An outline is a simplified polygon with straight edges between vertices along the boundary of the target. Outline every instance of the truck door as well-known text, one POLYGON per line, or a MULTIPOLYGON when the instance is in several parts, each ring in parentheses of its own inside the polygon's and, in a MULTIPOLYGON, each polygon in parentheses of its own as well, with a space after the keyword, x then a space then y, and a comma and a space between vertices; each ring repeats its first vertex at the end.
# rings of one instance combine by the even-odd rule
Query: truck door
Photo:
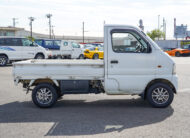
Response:
POLYGON ((144 34, 137 30, 131 28, 123 27, 119 28, 119 29, 110 27, 107 32, 107 52, 106 57, 107 61, 106 66, 107 73, 107 77, 105 80, 105 88, 108 93, 119 94, 117 93, 124 94, 128 93, 130 94, 135 92, 136 94, 140 93, 144 90, 146 85, 155 77, 155 69, 156 71, 155 64, 156 66, 155 60, 155 56, 153 48, 151 48, 150 44, 146 41, 145 36, 143 37, 144 34))

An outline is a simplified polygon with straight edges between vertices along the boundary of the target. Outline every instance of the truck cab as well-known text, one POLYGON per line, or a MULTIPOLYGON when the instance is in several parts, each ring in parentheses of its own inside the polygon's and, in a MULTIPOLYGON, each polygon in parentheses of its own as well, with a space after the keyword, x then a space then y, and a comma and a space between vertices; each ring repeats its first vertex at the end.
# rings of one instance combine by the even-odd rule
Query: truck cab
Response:
POLYGON ((62 60, 50 61, 46 60, 40 61, 35 60, 22 62, 14 64, 13 75, 14 73, 14 80, 16 84, 22 82, 24 87, 30 90, 30 87, 35 87, 32 91, 32 101, 39 107, 50 107, 55 104, 58 97, 67 94, 71 94, 104 93, 110 95, 139 95, 150 103, 153 107, 162 108, 169 106, 172 102, 178 87, 178 78, 176 74, 176 68, 175 63, 170 56, 161 50, 157 44, 139 29, 133 26, 121 25, 104 25, 104 60, 62 60))

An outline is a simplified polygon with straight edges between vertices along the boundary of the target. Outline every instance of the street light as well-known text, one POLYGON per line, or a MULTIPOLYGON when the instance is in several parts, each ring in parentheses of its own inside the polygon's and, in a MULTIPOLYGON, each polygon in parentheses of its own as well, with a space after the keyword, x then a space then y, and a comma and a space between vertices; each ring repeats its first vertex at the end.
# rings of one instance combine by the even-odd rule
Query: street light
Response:
POLYGON ((46 14, 46 16, 49 20, 49 37, 51 40, 51 26, 52 28, 51 24, 51 20, 52 14, 46 14))

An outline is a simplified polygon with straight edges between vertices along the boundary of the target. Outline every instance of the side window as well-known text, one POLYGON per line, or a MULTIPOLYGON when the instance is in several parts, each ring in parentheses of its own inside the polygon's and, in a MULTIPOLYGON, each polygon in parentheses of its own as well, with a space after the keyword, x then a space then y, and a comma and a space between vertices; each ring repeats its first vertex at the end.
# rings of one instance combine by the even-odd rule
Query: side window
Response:
POLYGON ((45 45, 48 46, 53 46, 53 41, 49 40, 45 40, 45 45))
POLYGON ((5 41, 5 45, 10 46, 22 46, 22 43, 20 38, 6 38, 4 39, 5 41))
POLYGON ((68 42, 63 42, 63 46, 68 46, 68 42))
POLYGON ((61 45, 61 41, 57 40, 55 41, 54 42, 55 47, 56 46, 60 46, 61 45))
POLYGON ((133 32, 113 32, 112 35, 112 47, 114 52, 119 53, 149 53, 149 51, 148 44, 137 34, 133 32))
POLYGON ((5 46, 4 39, 2 37, 0 40, 0 46, 5 46))
POLYGON ((22 45, 25 46, 33 46, 33 42, 25 38, 23 38, 22 41, 22 45))
POLYGON ((42 40, 35 40, 35 44, 36 43, 41 46, 42 46, 42 40))
POLYGON ((78 44, 73 42, 72 45, 73 48, 80 48, 80 45, 78 44))

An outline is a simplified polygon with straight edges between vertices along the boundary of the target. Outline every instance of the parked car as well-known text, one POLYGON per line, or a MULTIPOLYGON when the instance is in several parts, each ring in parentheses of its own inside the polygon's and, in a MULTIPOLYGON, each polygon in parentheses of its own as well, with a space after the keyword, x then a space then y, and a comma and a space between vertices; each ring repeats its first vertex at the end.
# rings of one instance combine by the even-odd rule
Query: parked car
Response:
POLYGON ((104 57, 104 55, 103 48, 97 47, 92 47, 90 48, 85 50, 84 53, 84 57, 90 59, 103 59, 104 57))
POLYGON ((35 42, 39 45, 50 50, 60 50, 61 40, 49 39, 35 39, 35 42))
POLYGON ((189 49, 177 48, 167 48, 169 49, 165 49, 164 51, 171 56, 177 56, 175 57, 185 56, 189 56, 190 54, 190 50, 189 49))
POLYGON ((178 87, 178 78, 176 74, 176 66, 174 61, 166 53, 162 51, 156 43, 139 29, 133 26, 117 25, 104 25, 104 60, 31 60, 14 63, 13 70, 14 80, 15 84, 22 83, 24 88, 28 91, 32 90, 32 97, 33 103, 39 107, 43 108, 52 107, 60 96, 68 94, 74 94, 105 93, 109 95, 141 95, 142 98, 147 100, 153 107, 162 108, 169 106, 172 102, 178 87), (134 47, 133 51, 128 51, 127 47, 133 47, 134 47))
POLYGON ((72 41, 62 40, 60 42, 60 50, 52 50, 52 56, 53 58, 64 59, 84 59, 83 49, 81 49, 80 45, 75 42, 72 41))
POLYGON ((16 37, 0 37, 0 66, 4 66, 9 62, 20 60, 33 59, 41 59, 48 58, 50 55, 51 57, 51 52, 33 42, 26 38, 16 37))

